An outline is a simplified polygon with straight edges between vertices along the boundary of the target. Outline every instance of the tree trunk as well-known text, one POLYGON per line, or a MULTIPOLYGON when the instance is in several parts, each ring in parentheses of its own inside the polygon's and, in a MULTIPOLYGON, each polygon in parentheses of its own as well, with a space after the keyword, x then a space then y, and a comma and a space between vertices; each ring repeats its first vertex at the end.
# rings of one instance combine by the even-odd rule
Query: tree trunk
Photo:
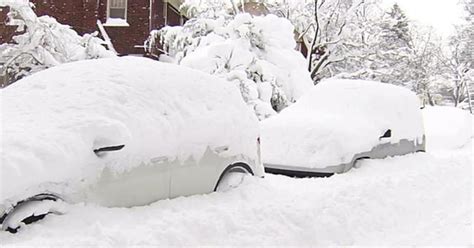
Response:
POLYGON ((312 72, 313 68, 312 63, 313 65, 313 55, 315 48, 319 31, 320 25, 319 26, 318 9, 318 0, 314 0, 314 7, 315 27, 315 32, 311 44, 310 48, 308 52, 308 62, 307 60, 308 66, 308 71, 311 72, 312 72))
POLYGON ((472 84, 473 83, 466 85, 466 94, 468 99, 468 103, 469 109, 471 114, 473 114, 473 105, 472 107, 473 103, 472 104, 473 100, 472 96, 473 97, 472 95, 471 97, 471 91, 470 87, 472 84))

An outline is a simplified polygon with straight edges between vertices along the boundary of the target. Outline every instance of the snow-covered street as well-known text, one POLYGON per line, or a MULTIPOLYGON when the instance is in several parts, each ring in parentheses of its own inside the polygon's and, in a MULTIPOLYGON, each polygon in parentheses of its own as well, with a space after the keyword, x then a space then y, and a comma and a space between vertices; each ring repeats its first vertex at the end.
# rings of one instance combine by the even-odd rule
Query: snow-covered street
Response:
POLYGON ((0 247, 256 247, 347 247, 390 247, 407 246, 474 247, 474 0, 425 1, 387 0, 160 0, 141 1, 112 0, 0 0, 0 247))
POLYGON ((68 213, 61 216, 50 215, 44 220, 26 227, 17 234, 0 233, 1 244, 17 246, 56 245, 104 245, 113 247, 131 245, 321 245, 329 244, 340 245, 467 245, 471 243, 472 227, 472 140, 461 148, 440 150, 442 134, 439 130, 427 130, 427 134, 437 132, 437 138, 432 140, 433 145, 438 142, 436 150, 426 153, 420 153, 380 160, 363 161, 361 168, 328 178, 314 178, 296 179, 283 176, 268 175, 263 179, 250 178, 244 185, 230 192, 195 196, 159 201, 149 206, 130 208, 105 208, 92 205, 71 205, 68 213))

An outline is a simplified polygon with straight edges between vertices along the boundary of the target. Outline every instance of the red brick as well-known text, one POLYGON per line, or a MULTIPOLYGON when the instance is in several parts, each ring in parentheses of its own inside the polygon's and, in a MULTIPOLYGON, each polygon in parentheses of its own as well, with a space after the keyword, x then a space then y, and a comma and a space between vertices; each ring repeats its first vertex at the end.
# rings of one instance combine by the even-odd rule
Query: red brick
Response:
MULTIPOLYGON (((169 20, 174 25, 179 24, 179 16, 173 11, 167 11, 168 17, 163 17, 163 8, 167 5, 161 0, 154 0, 152 19, 150 21, 150 14, 149 10, 150 0, 128 0, 127 13, 127 22, 130 27, 116 27, 106 26, 105 28, 113 43, 116 50, 122 54, 140 54, 144 53, 143 48, 135 48, 136 45, 141 46, 147 38, 151 30, 165 26, 165 20, 169 20)), ((81 35, 87 33, 98 31, 97 20, 101 20, 102 24, 106 22, 107 14, 107 0, 29 0, 35 4, 35 11, 38 16, 47 15, 54 17, 60 23, 69 25, 77 32, 81 35)), ((0 43, 10 42, 15 29, 15 27, 5 25, 6 15, 7 11, 5 9, 0 12, 0 43)))

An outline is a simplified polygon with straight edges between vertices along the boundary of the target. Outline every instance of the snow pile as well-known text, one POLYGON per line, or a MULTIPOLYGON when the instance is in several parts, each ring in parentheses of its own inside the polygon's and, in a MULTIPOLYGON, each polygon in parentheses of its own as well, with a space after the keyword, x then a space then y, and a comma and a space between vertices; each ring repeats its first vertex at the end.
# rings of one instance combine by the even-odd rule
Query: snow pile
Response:
POLYGON ((351 80, 333 79, 324 81, 314 87, 294 104, 277 115, 261 122, 262 156, 264 163, 315 168, 321 168, 350 162, 355 154, 369 151, 378 144, 389 142, 396 143, 403 139, 413 140, 422 143, 424 131, 418 99, 415 94, 407 89, 392 85, 360 80, 351 80), (392 137, 387 139, 379 139, 389 128, 392 132, 392 137))
POLYGON ((422 111, 425 122, 425 131, 429 139, 427 139, 427 150, 456 149, 465 146, 473 137, 473 116, 467 111, 453 107, 427 107, 422 111))
POLYGON ((192 19, 183 27, 177 27, 165 28, 159 32, 165 48, 177 63, 212 74, 216 74, 238 85, 245 101, 255 112, 259 119, 264 119, 274 114, 297 100, 306 90, 312 86, 312 82, 306 67, 306 62, 304 58, 299 52, 295 51, 294 28, 288 20, 272 15, 261 17, 253 17, 248 14, 240 14, 230 21, 223 18, 215 19, 192 19))
POLYGON ((259 130, 256 117, 248 110, 235 86, 230 83, 207 74, 187 68, 143 58, 126 57, 83 61, 65 64, 31 75, 0 91, 2 129, 0 158, 1 188, 0 201, 18 194, 26 194, 29 189, 35 190, 45 182, 52 184, 63 184, 66 189, 89 186, 105 167, 117 172, 125 171, 157 157, 165 157, 170 161, 192 159, 199 160, 207 147, 211 149, 225 145, 229 145, 229 150, 222 153, 223 157, 243 154, 252 159, 257 159, 256 142, 259 130), (99 158, 92 151, 98 147, 125 145, 122 150, 99 158))
POLYGON ((116 56, 113 52, 107 50, 101 45, 105 42, 93 34, 78 35, 70 26, 60 24, 53 17, 47 16, 38 17, 34 12, 29 1, 7 0, 0 0, 0 7, 9 6, 10 12, 8 15, 10 24, 18 26, 17 30, 20 34, 13 37, 13 43, 0 44, 0 57, 4 58, 6 62, 4 66, 8 74, 16 80, 32 73, 63 63, 80 60, 110 57, 116 56))
POLYGON ((16 235, 0 232, 0 239, 3 247, 72 246, 116 247, 147 246, 284 246, 322 246, 326 245, 341 246, 358 245, 366 247, 422 245, 441 246, 471 245, 472 209, 471 201, 472 185, 470 151, 461 153, 452 153, 446 157, 420 153, 380 160, 363 161, 361 168, 328 178, 317 178, 297 179, 281 176, 268 175, 263 179, 256 178, 234 190, 224 193, 215 193, 160 201, 148 206, 131 208, 108 208, 80 204, 71 206, 68 213, 60 216, 52 215, 37 223, 25 227, 16 235))
MULTIPOLYGON (((260 246, 264 245, 287 246, 359 245, 364 246, 469 246, 472 242, 472 150, 467 145, 461 149, 435 153, 431 151, 378 160, 365 160, 361 162, 361 167, 329 178, 315 178, 297 179, 281 176, 268 175, 263 179, 254 178, 238 188, 225 193, 215 193, 160 201, 148 206, 129 208, 109 208, 79 204, 70 206, 66 215, 51 215, 35 224, 26 226, 16 235, 0 231, 1 247, 76 246, 100 246, 107 247, 130 246, 260 246)), ((443 118, 443 113, 435 108, 431 113, 438 118, 426 118, 427 140, 435 140, 430 134, 443 132, 443 128, 452 128, 431 122, 443 118)))

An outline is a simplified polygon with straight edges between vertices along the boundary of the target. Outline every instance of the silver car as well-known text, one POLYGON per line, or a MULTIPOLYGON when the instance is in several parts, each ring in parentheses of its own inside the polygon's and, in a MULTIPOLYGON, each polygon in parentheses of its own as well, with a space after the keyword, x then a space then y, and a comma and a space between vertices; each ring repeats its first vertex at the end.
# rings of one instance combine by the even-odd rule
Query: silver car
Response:
POLYGON ((0 101, 2 105, 1 162, 0 221, 3 230, 15 232, 23 225, 37 221, 52 213, 65 213, 69 203, 90 202, 109 207, 127 207, 149 204, 161 199, 208 193, 218 190, 225 191, 238 186, 247 175, 263 177, 264 171, 260 158, 258 121, 243 101, 238 88, 231 83, 191 69, 142 58, 125 57, 84 61, 61 65, 29 76, 2 90, 0 101))
POLYGON ((425 151, 425 137, 421 112, 418 97, 408 89, 384 83, 356 80, 331 79, 322 82, 315 86, 295 103, 287 108, 277 115, 261 122, 262 152, 262 158, 266 172, 302 177, 311 176, 329 176, 335 173, 343 173, 356 166, 357 162, 362 159, 377 159, 421 151, 425 151))

